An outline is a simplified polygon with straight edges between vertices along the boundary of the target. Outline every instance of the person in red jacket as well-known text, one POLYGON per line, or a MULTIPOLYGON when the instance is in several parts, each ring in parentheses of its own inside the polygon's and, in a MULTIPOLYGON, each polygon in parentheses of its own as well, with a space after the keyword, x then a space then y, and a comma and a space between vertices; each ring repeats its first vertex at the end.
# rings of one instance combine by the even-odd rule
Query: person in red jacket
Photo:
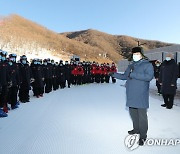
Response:
POLYGON ((77 65, 75 61, 74 64, 74 65, 71 73, 73 77, 73 83, 72 81, 73 85, 75 85, 77 84, 77 65))
MULTIPOLYGON (((117 69, 114 62, 113 62, 111 66, 110 71, 112 73, 116 73, 117 71, 117 69)), ((112 79, 112 83, 116 83, 116 80, 113 76, 112 79)))
POLYGON ((81 85, 83 80, 82 81, 84 74, 84 70, 81 63, 79 61, 77 68, 76 66, 77 70, 77 85, 81 85))
POLYGON ((110 76, 109 75, 110 71, 110 67, 108 62, 105 67, 106 72, 107 74, 105 76, 105 82, 108 83, 109 83, 110 76))
POLYGON ((106 70, 105 69, 104 64, 101 64, 100 71, 101 84, 102 83, 104 83, 105 79, 106 70))

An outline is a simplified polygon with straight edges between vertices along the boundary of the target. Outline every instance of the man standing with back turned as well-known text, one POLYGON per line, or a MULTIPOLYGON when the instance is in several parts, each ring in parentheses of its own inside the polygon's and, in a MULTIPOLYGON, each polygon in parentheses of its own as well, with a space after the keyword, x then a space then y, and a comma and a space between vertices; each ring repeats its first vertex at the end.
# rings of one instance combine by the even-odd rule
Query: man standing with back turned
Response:
POLYGON ((147 137, 148 123, 147 114, 147 110, 149 107, 149 84, 152 79, 153 79, 154 73, 153 67, 152 65, 143 54, 143 49, 140 47, 134 47, 132 50, 132 57, 133 63, 129 65, 124 74, 114 73, 110 75, 113 77, 123 80, 127 80, 126 83, 126 95, 127 99, 126 106, 129 107, 129 112, 132 119, 133 125, 133 130, 127 132, 130 134, 140 134, 139 145, 144 145, 144 143, 147 137))

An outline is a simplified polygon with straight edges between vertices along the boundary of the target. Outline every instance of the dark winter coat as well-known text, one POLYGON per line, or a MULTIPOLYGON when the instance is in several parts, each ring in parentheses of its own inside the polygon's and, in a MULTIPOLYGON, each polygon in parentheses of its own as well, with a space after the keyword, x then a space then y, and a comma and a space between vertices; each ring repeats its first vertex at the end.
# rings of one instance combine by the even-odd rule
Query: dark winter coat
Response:
POLYGON ((155 66, 154 69, 154 76, 157 80, 159 78, 160 70, 160 66, 155 66))
POLYGON ((35 80, 33 83, 33 87, 35 87, 42 88, 44 86, 43 79, 43 71, 41 66, 40 65, 36 65, 32 64, 31 67, 31 69, 33 77, 35 80))
POLYGON ((57 77, 57 73, 56 75, 57 71, 57 66, 54 64, 52 64, 52 74, 53 78, 56 78, 57 77))
POLYGON ((20 63, 19 66, 19 73, 20 85, 23 84, 23 85, 27 85, 27 89, 31 88, 30 87, 30 80, 32 77, 31 69, 30 68, 29 64, 24 64, 20 63))
POLYGON ((65 69, 64 64, 63 66, 59 66, 59 74, 60 80, 59 78, 60 82, 65 82, 65 69))
POLYGON ((8 64, 5 60, 5 62, 0 62, 0 86, 6 86, 10 80, 8 69, 8 64))
POLYGON ((133 63, 129 65, 124 74, 114 73, 113 77, 123 80, 127 80, 126 83, 126 98, 127 96, 126 105, 127 107, 140 108, 149 108, 149 84, 152 79, 153 79, 154 75, 154 69, 152 65, 148 60, 143 59, 137 62, 133 62, 133 63))
POLYGON ((66 80, 69 80, 71 75, 71 70, 72 72, 71 66, 69 64, 65 64, 64 66, 65 70, 65 76, 66 80))
POLYGON ((12 64, 14 65, 9 65, 8 71, 9 73, 10 80, 12 83, 12 87, 15 87, 19 85, 20 84, 19 73, 18 65, 14 63, 12 64))
POLYGON ((48 74, 50 79, 54 78, 53 77, 53 65, 50 63, 47 64, 48 70, 48 74))
POLYGON ((176 64, 174 59, 173 59, 169 61, 166 61, 166 60, 162 63, 160 73, 159 83, 163 83, 162 84, 161 90, 162 94, 170 94, 174 95, 176 94, 177 84, 178 72, 178 68, 177 64, 176 64), (173 85, 175 86, 172 86, 173 85))
POLYGON ((46 79, 50 79, 51 78, 50 75, 49 66, 47 65, 42 65, 43 73, 43 77, 46 79))

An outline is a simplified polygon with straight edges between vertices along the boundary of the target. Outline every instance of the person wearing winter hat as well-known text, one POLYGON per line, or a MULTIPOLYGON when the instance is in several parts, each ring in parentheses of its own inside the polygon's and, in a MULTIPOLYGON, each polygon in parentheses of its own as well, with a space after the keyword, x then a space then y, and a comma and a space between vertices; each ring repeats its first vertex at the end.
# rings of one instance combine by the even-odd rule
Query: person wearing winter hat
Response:
POLYGON ((18 104, 19 104, 17 100, 18 86, 19 88, 20 81, 19 70, 19 66, 16 62, 16 59, 17 55, 15 54, 10 54, 9 57, 8 65, 9 64, 8 70, 10 78, 11 83, 8 87, 8 95, 7 99, 9 104, 11 104, 11 109, 15 109, 18 108, 18 104))
POLYGON ((8 112, 5 108, 6 108, 7 103, 6 99, 7 100, 8 89, 8 85, 10 82, 9 72, 8 68, 8 64, 6 59, 7 53, 6 51, 1 51, 0 53, 1 57, 0 64, 0 117, 5 117, 9 116, 5 113, 8 112))
POLYGON ((30 101, 29 90, 30 92, 30 84, 33 79, 32 73, 30 69, 29 62, 28 63, 26 55, 22 55, 20 58, 19 69, 20 83, 19 88, 19 92, 18 97, 19 95, 19 101, 22 103, 26 103, 30 101))
POLYGON ((115 78, 123 80, 127 80, 126 83, 126 93, 127 97, 126 101, 126 105, 129 109, 129 111, 133 124, 133 130, 127 132, 130 134, 140 134, 139 143, 139 145, 144 145, 144 143, 147 137, 148 125, 147 109, 149 108, 149 84, 152 79, 153 79, 154 75, 154 70, 152 65, 143 54, 143 49, 140 47, 134 47, 132 50, 132 56, 133 62, 128 67, 124 73, 125 74, 115 73, 111 73, 110 75, 115 78))
POLYGON ((161 86, 159 82, 159 77, 161 65, 161 63, 158 59, 156 62, 155 60, 154 72, 154 76, 156 80, 156 84, 158 91, 158 93, 156 94, 161 95, 161 86))
POLYGON ((160 73, 159 82, 161 86, 161 91, 163 96, 164 102, 165 103, 160 106, 165 107, 168 109, 172 109, 175 95, 176 93, 177 85, 177 81, 179 72, 178 70, 178 66, 173 58, 173 55, 170 53, 166 55, 166 59, 163 62, 161 66, 160 73))

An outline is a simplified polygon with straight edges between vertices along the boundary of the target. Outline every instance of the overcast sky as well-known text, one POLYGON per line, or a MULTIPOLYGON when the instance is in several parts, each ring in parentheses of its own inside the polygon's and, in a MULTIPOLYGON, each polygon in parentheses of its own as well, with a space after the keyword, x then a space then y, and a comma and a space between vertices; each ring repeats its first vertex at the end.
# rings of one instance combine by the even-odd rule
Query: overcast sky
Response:
POLYGON ((108 33, 112 34, 123 35, 127 35, 131 36, 145 39, 158 40, 173 43, 180 43, 180 0, 0 0, 0 15, 17 14, 26 18, 34 21, 56 32, 62 32, 75 31, 89 29, 94 29, 108 33))

